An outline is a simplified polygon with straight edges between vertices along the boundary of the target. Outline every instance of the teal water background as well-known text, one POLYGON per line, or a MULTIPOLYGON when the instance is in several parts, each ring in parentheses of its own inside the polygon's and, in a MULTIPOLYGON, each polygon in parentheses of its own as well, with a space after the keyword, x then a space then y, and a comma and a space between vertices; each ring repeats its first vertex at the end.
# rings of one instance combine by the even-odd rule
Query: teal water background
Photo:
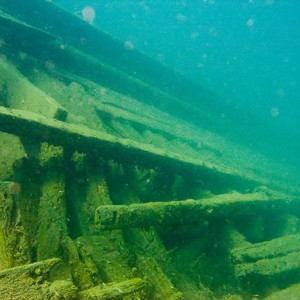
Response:
POLYGON ((83 8, 90 7, 95 11, 94 24, 103 30, 120 38, 130 45, 147 53, 151 56, 218 94, 224 101, 252 114, 272 126, 277 133, 278 142, 283 146, 281 159, 291 161, 300 167, 300 89, 300 2, 295 0, 235 0, 169 1, 158 0, 140 1, 122 1, 116 0, 86 1, 55 0, 54 2, 81 16, 83 8))

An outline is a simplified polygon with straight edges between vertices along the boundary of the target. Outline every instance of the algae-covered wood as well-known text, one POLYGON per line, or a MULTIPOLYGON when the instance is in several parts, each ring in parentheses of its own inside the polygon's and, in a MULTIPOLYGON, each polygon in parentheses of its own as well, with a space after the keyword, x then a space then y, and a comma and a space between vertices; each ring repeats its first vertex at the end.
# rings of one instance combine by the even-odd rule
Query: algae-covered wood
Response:
POLYGON ((61 260, 53 258, 53 259, 42 261, 27 265, 5 270, 0 272, 0 298, 5 299, 52 299, 56 297, 63 297, 63 299, 74 299, 76 292, 76 288, 71 282, 65 281, 58 281, 51 284, 48 282, 51 269, 61 260))
POLYGON ((206 222, 209 220, 222 218, 227 220, 236 218, 240 216, 248 216, 253 214, 260 215, 265 215, 274 211, 287 212, 293 212, 298 210, 300 203, 300 198, 291 199, 284 196, 278 196, 261 192, 262 193, 244 194, 233 194, 221 195, 211 198, 199 200, 191 200, 164 202, 148 202, 144 204, 118 205, 103 205, 96 209, 95 216, 95 222, 99 229, 116 229, 134 227, 167 226, 195 225, 206 222))
POLYGON ((0 75, 0 79, 1 87, 0 85, 1 97, 1 105, 12 108, 27 110, 30 106, 30 111, 53 118, 56 118, 62 120, 66 120, 67 113, 65 109, 58 103, 53 99, 36 87, 30 83, 28 79, 8 63, 10 62, 0 59, 0 67, 1 71, 0 75), (42 98, 43 100, 43 105, 40 104, 42 98))
POLYGON ((290 287, 278 292, 276 292, 273 294, 265 298, 267 300, 272 300, 285 299, 294 300, 298 300, 300 292, 300 284, 295 284, 290 287))
POLYGON ((148 298, 147 293, 145 289, 146 282, 139 278, 135 278, 119 283, 110 283, 106 285, 93 288, 79 293, 79 299, 111 299, 124 298, 129 295, 130 299, 148 298))
POLYGON ((254 262, 263 259, 267 259, 286 255, 293 252, 299 252, 300 248, 300 235, 298 234, 291 235, 285 236, 269 241, 235 249, 231 252, 235 261, 240 263, 243 262, 254 262))
POLYGON ((236 273, 238 277, 243 277, 251 275, 260 276, 264 276, 269 278, 272 276, 277 276, 281 275, 283 279, 286 274, 291 273, 299 274, 300 270, 300 258, 298 252, 294 252, 281 257, 272 258, 268 259, 263 259, 253 263, 248 263, 238 264, 236 267, 236 273))
MULTIPOLYGON (((0 107, 0 130, 17 135, 21 137, 37 143, 44 142, 48 142, 57 145, 61 145, 69 149, 85 152, 95 152, 108 159, 112 159, 135 162, 141 162, 147 165, 173 165, 178 165, 185 169, 187 165, 191 168, 207 169, 207 172, 212 174, 216 173, 216 178, 219 175, 210 166, 206 167, 201 161, 162 149, 156 147, 151 145, 147 145, 134 141, 122 138, 116 137, 110 134, 95 131, 83 126, 70 124, 47 118, 28 112, 0 107)), ((225 173, 223 176, 224 180, 227 176, 229 181, 240 181, 243 185, 243 178, 234 177, 235 174, 231 177, 225 173)), ((248 185, 250 187, 255 185, 249 179, 248 185)))

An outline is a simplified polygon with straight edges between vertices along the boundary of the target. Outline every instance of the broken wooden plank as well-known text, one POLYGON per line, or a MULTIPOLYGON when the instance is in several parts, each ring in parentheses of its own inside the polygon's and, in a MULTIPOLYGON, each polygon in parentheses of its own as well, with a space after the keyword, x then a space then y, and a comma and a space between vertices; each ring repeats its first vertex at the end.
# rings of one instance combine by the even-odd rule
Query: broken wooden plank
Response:
POLYGON ((0 182, 0 270, 12 267, 13 265, 13 253, 11 253, 10 241, 11 239, 10 233, 13 222, 13 217, 15 208, 15 202, 12 196, 11 190, 14 184, 13 182, 7 182, 0 182))
POLYGON ((61 261, 57 258, 53 258, 48 260, 38 262, 0 271, 0 299, 50 299, 50 295, 54 293, 50 289, 50 285, 47 281, 50 276, 50 272, 53 267, 61 261))
POLYGON ((0 92, 1 102, 4 106, 16 109, 20 109, 29 111, 46 116, 50 118, 55 118, 61 120, 65 120, 67 116, 67 111, 58 103, 52 98, 33 85, 27 78, 16 69, 16 67, 11 64, 6 60, 0 57, 0 67, 1 71, 0 76, 0 92))
POLYGON ((134 278, 120 282, 109 283, 104 285, 98 286, 78 293, 78 299, 82 300, 87 299, 124 299, 124 297, 130 299, 144 299, 148 298, 147 287, 146 282, 140 278, 134 278))
POLYGON ((43 175, 43 181, 41 189, 42 194, 39 200, 38 217, 38 221, 39 225, 37 235, 37 258, 39 261, 54 257, 58 257, 60 253, 62 240, 68 235, 66 206, 65 195, 65 186, 63 149, 60 147, 52 147, 46 144, 42 144, 40 155, 40 162, 45 168, 43 175))
POLYGON ((7 181, 2 181, 0 184, 0 270, 6 269, 18 266, 27 263, 29 260, 29 247, 25 239, 24 230, 22 224, 20 215, 20 211, 17 205, 17 199, 19 195, 21 188, 19 183, 7 181))
POLYGON ((300 271, 300 257, 299 252, 294 252, 287 255, 270 259, 263 259, 253 263, 242 263, 235 266, 235 272, 236 276, 241 278, 249 276, 255 277, 259 276, 268 277, 268 278, 276 276, 285 276, 290 273, 296 272, 299 273, 300 271))
POLYGON ((285 236, 261 243, 246 246, 232 250, 231 254, 235 262, 238 262, 235 266, 235 273, 237 277, 244 278, 250 278, 264 277, 271 278, 273 277, 280 278, 284 276, 294 277, 290 274, 295 274, 300 272, 300 258, 299 254, 300 248, 300 234, 295 234, 293 235, 285 236))
POLYGON ((266 300, 277 300, 282 299, 295 300, 299 300, 300 290, 300 283, 299 283, 286 288, 286 289, 281 290, 273 293, 265 298, 263 299, 266 300))
POLYGON ((206 220, 215 220, 219 218, 223 219, 234 218, 241 216, 250 216, 254 214, 263 214, 276 211, 280 212, 293 210, 300 204, 300 198, 289 199, 284 196, 270 194, 261 192, 250 194, 241 194, 237 193, 221 195, 206 199, 200 200, 192 200, 161 202, 150 202, 142 204, 120 205, 105 205, 97 208, 95 214, 95 222, 98 229, 117 229, 133 227, 146 227, 158 225, 160 226, 173 224, 174 225, 182 225, 197 224, 206 220))
POLYGON ((263 259, 268 259, 276 257, 283 256, 296 251, 300 252, 300 234, 291 235, 285 236, 261 243, 254 244, 247 246, 235 249, 231 253, 234 261, 239 263, 244 262, 254 262, 263 259))

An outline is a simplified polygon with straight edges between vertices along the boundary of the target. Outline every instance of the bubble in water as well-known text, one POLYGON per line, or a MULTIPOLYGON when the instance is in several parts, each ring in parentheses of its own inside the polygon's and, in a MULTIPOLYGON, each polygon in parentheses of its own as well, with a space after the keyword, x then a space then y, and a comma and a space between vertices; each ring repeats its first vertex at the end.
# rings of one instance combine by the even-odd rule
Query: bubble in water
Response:
POLYGON ((203 68, 204 66, 204 64, 200 62, 198 62, 196 66, 198 68, 203 68))
POLYGON ((278 94, 276 95, 280 98, 284 98, 285 94, 284 90, 281 88, 279 88, 276 93, 278 94))
POLYGON ((165 55, 161 53, 157 55, 157 59, 161 62, 164 62, 165 60, 165 55))
POLYGON ((200 34, 197 32, 192 32, 190 36, 192 40, 193 39, 197 39, 195 38, 199 37, 200 34))
POLYGON ((266 0, 265 3, 265 5, 270 6, 272 6, 274 4, 274 0, 266 0))
POLYGON ((209 3, 207 4, 214 5, 215 4, 215 0, 203 0, 204 3, 209 3))
POLYGON ((180 13, 178 15, 177 13, 176 19, 179 21, 186 21, 187 18, 188 17, 180 13))
POLYGON ((85 37, 81 37, 80 40, 80 44, 84 46, 87 44, 87 39, 85 37))
POLYGON ((46 60, 44 64, 45 68, 49 69, 47 70, 51 70, 55 69, 55 63, 51 60, 46 60))
POLYGON ((124 42, 124 48, 128 50, 130 50, 134 48, 134 44, 130 41, 128 40, 124 42))
POLYGON ((218 34, 217 30, 213 27, 211 27, 208 32, 209 35, 213 37, 217 37, 218 35, 218 34))
POLYGON ((92 7, 88 6, 87 6, 83 8, 81 12, 82 16, 82 18, 86 21, 91 24, 94 22, 96 16, 95 11, 92 7))
POLYGON ((254 19, 250 18, 252 19, 247 20, 247 25, 248 27, 252 27, 254 24, 254 19))
POLYGON ((275 117, 279 116, 280 112, 278 107, 272 107, 270 111, 271 115, 271 116, 275 117))

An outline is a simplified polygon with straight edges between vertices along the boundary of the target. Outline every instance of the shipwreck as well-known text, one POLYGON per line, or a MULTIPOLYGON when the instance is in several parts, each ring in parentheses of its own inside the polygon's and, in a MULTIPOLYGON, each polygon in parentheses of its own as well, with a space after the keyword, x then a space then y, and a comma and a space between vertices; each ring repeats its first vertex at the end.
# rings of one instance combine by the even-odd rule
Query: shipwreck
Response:
POLYGON ((212 92, 186 79, 181 75, 121 41, 49 1, 35 0, 26 1, 0 0, 0 277, 0 299, 286 299, 296 299, 300 292, 300 177, 288 165, 276 162, 261 151, 254 137, 258 134, 260 124, 244 124, 239 112, 227 106, 212 92), (245 139, 251 142, 252 148, 246 146, 245 139))

